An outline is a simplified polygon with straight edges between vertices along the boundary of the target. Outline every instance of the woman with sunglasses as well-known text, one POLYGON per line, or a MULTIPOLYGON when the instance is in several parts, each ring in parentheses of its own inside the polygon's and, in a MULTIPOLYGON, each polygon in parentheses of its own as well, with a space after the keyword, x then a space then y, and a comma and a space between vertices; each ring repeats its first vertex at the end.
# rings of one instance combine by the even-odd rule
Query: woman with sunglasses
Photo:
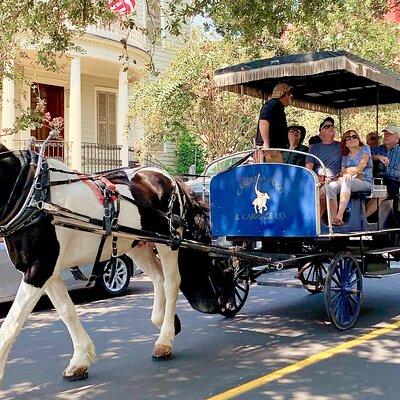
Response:
MULTIPOLYGON (((303 126, 297 125, 292 125, 288 127, 288 131, 289 149, 300 151, 307 153, 308 151, 308 147, 302 144, 306 135, 306 130, 303 126)), ((287 164, 305 166, 306 155, 290 152, 283 152, 283 162, 287 164)))
POLYGON ((335 181, 329 182, 329 194, 331 206, 332 225, 343 225, 343 216, 351 196, 351 192, 359 192, 371 190, 373 181, 372 174, 372 162, 370 148, 362 143, 356 131, 352 130, 348 130, 343 134, 341 144, 342 157, 341 176, 335 181), (340 196, 339 205, 337 199, 339 194, 340 196))

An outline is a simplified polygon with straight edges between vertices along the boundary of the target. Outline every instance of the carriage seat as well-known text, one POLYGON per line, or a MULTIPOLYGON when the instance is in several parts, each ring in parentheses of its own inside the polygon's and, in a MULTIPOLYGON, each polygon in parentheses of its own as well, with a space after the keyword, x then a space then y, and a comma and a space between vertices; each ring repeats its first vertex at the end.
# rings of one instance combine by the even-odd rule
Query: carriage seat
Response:
POLYGON ((375 225, 369 224, 366 218, 365 209, 366 204, 369 200, 383 198, 387 197, 387 191, 385 185, 373 185, 371 190, 366 191, 352 192, 349 204, 347 211, 347 216, 345 225, 335 229, 335 231, 342 232, 351 232, 369 230, 376 228, 375 225))
POLYGON ((351 195, 351 209, 348 221, 348 227, 349 231, 366 230, 372 229, 376 228, 374 224, 369 224, 366 218, 365 209, 366 203, 370 200, 374 198, 376 202, 380 198, 387 198, 387 189, 385 185, 377 185, 373 184, 372 189, 367 191, 353 192, 351 195))

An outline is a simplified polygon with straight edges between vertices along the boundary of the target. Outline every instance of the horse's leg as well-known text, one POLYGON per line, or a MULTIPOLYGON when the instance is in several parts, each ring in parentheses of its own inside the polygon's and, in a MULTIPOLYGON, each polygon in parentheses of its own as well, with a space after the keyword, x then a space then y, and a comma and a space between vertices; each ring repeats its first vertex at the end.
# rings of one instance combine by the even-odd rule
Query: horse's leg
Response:
POLYGON ((22 280, 13 303, 0 329, 0 383, 3 378, 6 361, 11 348, 22 328, 24 323, 39 299, 44 292, 44 287, 37 288, 27 283, 22 280))
POLYGON ((151 320, 154 325, 160 329, 164 320, 165 306, 165 297, 163 284, 164 282, 164 278, 160 260, 155 255, 152 243, 140 243, 127 253, 141 268, 149 277, 153 283, 154 291, 154 299, 151 320))
POLYGON ((70 334, 73 343, 74 351, 73 356, 68 366, 63 373, 64 379, 71 381, 86 379, 88 375, 87 370, 91 362, 94 362, 96 358, 95 350, 92 342, 79 320, 76 310, 63 281, 58 277, 52 277, 48 282, 45 290, 60 317, 65 324, 70 334))
POLYGON ((153 353, 153 357, 157 359, 166 359, 171 357, 172 343, 175 333, 175 319, 176 305, 180 284, 180 277, 178 265, 178 251, 172 251, 168 246, 157 244, 156 246, 161 262, 164 278, 165 308, 164 319, 161 328, 159 337, 156 342, 153 353))

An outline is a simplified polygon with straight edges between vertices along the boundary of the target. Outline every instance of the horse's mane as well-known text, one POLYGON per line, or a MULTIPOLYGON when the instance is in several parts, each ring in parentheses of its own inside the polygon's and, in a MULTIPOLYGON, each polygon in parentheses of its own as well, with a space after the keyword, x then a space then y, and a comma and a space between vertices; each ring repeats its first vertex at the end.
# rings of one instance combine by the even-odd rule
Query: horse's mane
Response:
POLYGON ((184 232, 184 238, 197 240, 203 243, 211 243, 211 238, 209 216, 209 208, 202 200, 198 199, 194 193, 179 177, 175 179, 181 194, 185 198, 184 209, 184 216, 187 226, 184 232))

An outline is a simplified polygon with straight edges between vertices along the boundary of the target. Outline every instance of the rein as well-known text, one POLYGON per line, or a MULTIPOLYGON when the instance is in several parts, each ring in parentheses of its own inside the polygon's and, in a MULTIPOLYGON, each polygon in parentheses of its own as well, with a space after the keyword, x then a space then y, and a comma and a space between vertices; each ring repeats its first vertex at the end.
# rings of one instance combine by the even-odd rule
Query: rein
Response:
MULTIPOLYGON (((15 214, 11 213, 11 217, 0 226, 0 236, 7 236, 35 223, 47 214, 69 218, 104 227, 109 236, 116 224, 119 211, 113 213, 113 202, 107 201, 107 207, 105 207, 103 220, 96 219, 67 209, 51 202, 49 197, 50 193, 49 188, 57 186, 81 182, 88 180, 97 183, 107 173, 124 169, 111 170, 89 175, 82 176, 82 173, 49 167, 47 161, 44 157, 44 151, 49 137, 41 147, 39 154, 30 150, 20 151, 19 159, 23 158, 22 167, 6 204, 0 210, 0 220, 9 212, 15 210, 15 214), (49 172, 56 172, 68 175, 77 175, 79 178, 61 180, 49 182, 49 172), (22 186, 22 193, 18 193, 22 186), (25 198, 24 193, 28 192, 25 198)), ((120 198, 136 206, 150 210, 154 214, 166 219, 168 223, 171 237, 171 248, 178 249, 181 239, 174 225, 186 227, 186 222, 182 217, 172 213, 177 194, 172 193, 168 203, 168 211, 164 212, 134 199, 113 191, 105 187, 101 187, 105 199, 117 194, 118 204, 120 198)), ((7 150, 0 153, 0 155, 15 155, 15 152, 7 150)), ((138 170, 146 167, 139 167, 138 170)))
MULTIPOLYGON (((96 181, 102 178, 105 174, 109 172, 122 170, 124 169, 109 170, 101 172, 94 174, 84 175, 81 173, 73 171, 67 171, 51 167, 50 166, 49 171, 67 174, 76 175, 80 177, 78 178, 53 181, 48 183, 47 187, 66 185, 86 181, 84 180, 96 181)), ((186 223, 184 219, 178 215, 172 214, 171 206, 170 204, 168 212, 164 212, 156 209, 135 199, 131 198, 119 193, 118 196, 122 199, 136 206, 151 210, 151 212, 168 220, 185 227, 186 223)), ((137 171, 147 167, 139 167, 135 170, 137 171)), ((74 214, 73 212, 70 213, 74 214)))

